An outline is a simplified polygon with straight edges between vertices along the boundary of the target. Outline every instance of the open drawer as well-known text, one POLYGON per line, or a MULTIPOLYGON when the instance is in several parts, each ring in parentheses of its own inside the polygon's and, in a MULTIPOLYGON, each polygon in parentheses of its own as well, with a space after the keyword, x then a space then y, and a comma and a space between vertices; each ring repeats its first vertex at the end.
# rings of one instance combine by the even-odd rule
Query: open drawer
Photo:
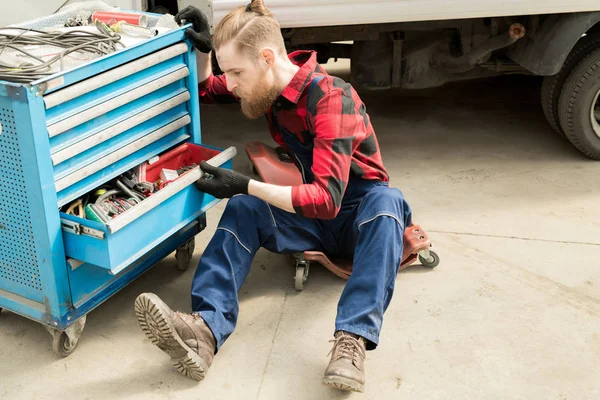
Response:
MULTIPOLYGON (((114 218, 105 224, 60 212, 66 256, 74 260, 91 264, 107 269, 114 274, 118 273, 195 219, 198 218, 220 200, 196 189, 193 183, 203 175, 198 166, 183 174, 163 188, 133 207, 114 218)), ((186 143, 160 156, 159 160, 148 166, 149 172, 155 166, 174 162, 183 165, 198 164, 203 160, 207 160, 213 165, 231 169, 231 159, 236 153, 235 148, 231 147, 225 151, 207 146, 186 143)), ((156 168, 147 175, 160 172, 156 168)))

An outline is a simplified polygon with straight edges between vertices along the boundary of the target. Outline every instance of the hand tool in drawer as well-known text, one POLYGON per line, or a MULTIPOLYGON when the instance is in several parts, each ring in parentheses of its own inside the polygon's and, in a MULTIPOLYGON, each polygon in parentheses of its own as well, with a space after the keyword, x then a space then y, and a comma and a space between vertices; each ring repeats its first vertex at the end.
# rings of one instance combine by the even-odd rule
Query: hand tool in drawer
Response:
POLYGON ((65 212, 67 214, 74 215, 79 217, 82 218, 85 216, 84 211, 84 207, 82 199, 78 199, 70 205, 65 212))
MULTIPOLYGON (((81 198, 73 202, 66 211, 66 213, 102 223, 108 223, 112 219, 143 201, 149 195, 137 189, 139 187, 147 190, 148 186, 129 179, 125 173, 110 184, 104 186, 93 193, 85 197, 89 198, 97 198, 88 205, 87 199, 84 203, 81 198), (77 210, 77 213, 72 211, 77 210)), ((131 174, 131 179, 136 179, 131 174)))

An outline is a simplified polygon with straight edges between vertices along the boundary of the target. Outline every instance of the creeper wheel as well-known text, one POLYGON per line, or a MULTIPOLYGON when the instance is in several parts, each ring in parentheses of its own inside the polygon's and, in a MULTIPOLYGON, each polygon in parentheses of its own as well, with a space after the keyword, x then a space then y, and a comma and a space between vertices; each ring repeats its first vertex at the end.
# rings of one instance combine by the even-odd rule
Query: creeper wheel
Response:
POLYGON ((440 260, 438 254, 435 252, 431 250, 427 249, 420 252, 419 253, 419 260, 423 266, 429 268, 433 268, 439 265, 440 260))

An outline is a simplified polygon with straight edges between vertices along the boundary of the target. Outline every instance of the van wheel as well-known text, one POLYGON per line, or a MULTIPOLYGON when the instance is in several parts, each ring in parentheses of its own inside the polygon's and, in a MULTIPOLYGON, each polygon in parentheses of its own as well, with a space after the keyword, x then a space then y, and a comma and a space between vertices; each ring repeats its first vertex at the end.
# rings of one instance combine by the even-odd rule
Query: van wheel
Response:
POLYGON ((592 52, 600 47, 600 35, 597 34, 593 35, 588 35, 579 40, 566 59, 560 71, 556 75, 545 77, 542 84, 541 93, 541 100, 543 111, 549 123, 555 131, 565 138, 567 138, 561 127, 558 110, 560 97, 562 89, 571 72, 582 60, 592 52))
POLYGON ((563 132, 575 147, 590 158, 600 161, 600 49, 593 52, 576 67, 566 81, 562 90, 559 102, 559 118, 563 132))

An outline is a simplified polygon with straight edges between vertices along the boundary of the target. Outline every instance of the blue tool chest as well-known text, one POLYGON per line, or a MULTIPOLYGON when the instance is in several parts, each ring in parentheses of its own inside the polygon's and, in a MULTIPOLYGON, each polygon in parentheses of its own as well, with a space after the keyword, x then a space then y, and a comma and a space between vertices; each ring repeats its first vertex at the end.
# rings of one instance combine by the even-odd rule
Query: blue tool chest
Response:
MULTIPOLYGON (((76 346, 88 313, 161 259, 175 251, 181 268, 186 268, 193 251, 194 238, 205 226, 205 214, 218 200, 195 189, 193 182, 201 175, 199 170, 181 177, 112 220, 104 223, 65 213, 66 206, 120 175, 185 144, 201 144, 196 62, 193 46, 185 38, 185 27, 180 27, 96 59, 82 66, 27 84, 0 82, 0 307, 42 323, 52 335, 54 351, 64 356, 71 353, 76 346)), ((222 150, 203 146, 207 154, 218 155, 222 150)), ((225 160, 224 166, 231 169, 231 160, 225 160)))

